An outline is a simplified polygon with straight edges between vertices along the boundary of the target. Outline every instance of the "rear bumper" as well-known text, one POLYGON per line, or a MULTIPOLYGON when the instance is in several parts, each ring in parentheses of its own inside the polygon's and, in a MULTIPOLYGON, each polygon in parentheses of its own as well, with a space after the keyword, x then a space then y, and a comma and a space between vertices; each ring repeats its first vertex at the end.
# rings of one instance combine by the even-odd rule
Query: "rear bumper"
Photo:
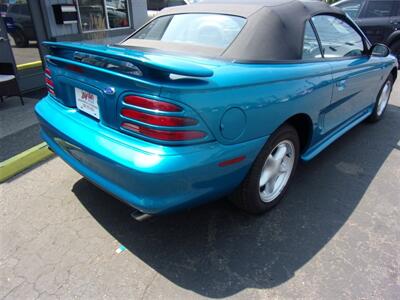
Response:
POLYGON ((192 206, 208 200, 222 196, 233 190, 244 178, 251 164, 266 141, 266 137, 244 143, 226 146, 216 142, 191 146, 177 147, 167 147, 152 144, 124 134, 101 125, 100 123, 85 116, 73 109, 62 106, 48 96, 40 101, 36 106, 35 110, 40 121, 42 137, 54 151, 58 155, 72 167, 88 179, 106 191, 142 212, 152 214, 161 213, 187 206, 192 206), (247 158, 239 163, 224 167, 219 167, 218 163, 243 155, 247 158))

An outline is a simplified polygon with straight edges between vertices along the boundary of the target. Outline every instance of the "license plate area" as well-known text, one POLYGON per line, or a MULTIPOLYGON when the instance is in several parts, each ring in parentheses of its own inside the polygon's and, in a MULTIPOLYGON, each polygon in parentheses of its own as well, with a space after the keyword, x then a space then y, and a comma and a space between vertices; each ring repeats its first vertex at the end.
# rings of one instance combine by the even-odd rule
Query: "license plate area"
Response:
POLYGON ((79 110, 97 119, 100 119, 99 107, 98 102, 98 97, 97 95, 82 89, 78 88, 75 87, 75 95, 76 105, 79 110))

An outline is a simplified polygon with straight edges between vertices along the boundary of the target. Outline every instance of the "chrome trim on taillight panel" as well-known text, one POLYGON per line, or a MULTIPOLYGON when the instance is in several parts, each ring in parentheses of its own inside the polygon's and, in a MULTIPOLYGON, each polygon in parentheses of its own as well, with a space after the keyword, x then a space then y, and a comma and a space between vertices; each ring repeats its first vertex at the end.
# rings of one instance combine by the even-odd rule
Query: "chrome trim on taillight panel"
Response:
POLYGON ((54 85, 54 83, 52 79, 52 73, 50 69, 46 66, 45 71, 45 83, 49 94, 53 96, 55 96, 54 85))
POLYGON ((207 133, 198 129, 199 120, 191 116, 184 116, 184 109, 180 106, 164 100, 151 99, 146 97, 128 94, 124 96, 123 101, 124 106, 121 108, 120 115, 122 119, 121 124, 121 129, 137 134, 141 136, 156 140, 170 142, 183 142, 203 139, 207 137, 207 133))

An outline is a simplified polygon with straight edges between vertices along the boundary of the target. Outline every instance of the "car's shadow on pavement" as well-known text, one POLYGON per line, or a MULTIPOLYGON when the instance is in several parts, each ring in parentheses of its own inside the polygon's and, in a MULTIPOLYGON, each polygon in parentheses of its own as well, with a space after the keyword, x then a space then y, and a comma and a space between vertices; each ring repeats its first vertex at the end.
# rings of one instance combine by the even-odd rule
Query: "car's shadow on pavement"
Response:
POLYGON ((345 223, 359 203, 367 189, 389 154, 395 149, 400 138, 400 107, 390 106, 383 121, 373 125, 363 123, 344 136, 311 162, 300 165, 292 185, 285 199, 277 208, 263 216, 249 216, 233 208, 225 199, 194 209, 170 215, 156 217, 140 223, 128 216, 132 210, 83 179, 78 181, 72 189, 84 206, 103 227, 132 253, 174 284, 204 296, 218 298, 230 296, 246 288, 270 288, 283 283, 293 277, 296 271, 300 268, 323 248, 345 223))

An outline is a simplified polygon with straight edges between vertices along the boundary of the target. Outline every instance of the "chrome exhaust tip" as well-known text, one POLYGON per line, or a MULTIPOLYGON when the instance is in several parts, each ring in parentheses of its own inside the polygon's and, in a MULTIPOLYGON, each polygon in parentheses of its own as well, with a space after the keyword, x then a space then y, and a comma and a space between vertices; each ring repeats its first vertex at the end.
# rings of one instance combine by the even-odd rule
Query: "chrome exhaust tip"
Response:
POLYGON ((148 219, 152 217, 152 215, 140 212, 139 210, 136 210, 134 211, 130 214, 132 218, 133 218, 137 221, 141 222, 148 219))

